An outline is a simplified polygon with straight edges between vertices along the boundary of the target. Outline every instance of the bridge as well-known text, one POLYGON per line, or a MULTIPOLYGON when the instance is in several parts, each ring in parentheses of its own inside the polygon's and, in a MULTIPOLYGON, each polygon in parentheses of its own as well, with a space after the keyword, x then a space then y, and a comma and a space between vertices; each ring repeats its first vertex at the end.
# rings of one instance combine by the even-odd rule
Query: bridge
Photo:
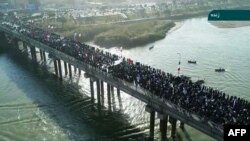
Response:
POLYGON ((94 102, 94 83, 96 84, 97 102, 99 106, 101 103, 101 96, 104 95, 104 84, 107 83, 107 91, 108 103, 112 102, 111 101, 110 93, 116 86, 117 90, 117 94, 119 95, 121 90, 122 91, 136 98, 145 103, 145 110, 150 113, 150 131, 149 135, 152 140, 154 139, 154 133, 156 112, 160 121, 160 125, 161 139, 162 141, 166 140, 167 127, 167 123, 170 122, 172 126, 171 131, 171 136, 174 140, 176 137, 177 120, 181 122, 180 126, 184 129, 184 123, 192 127, 217 140, 222 141, 223 139, 223 130, 222 126, 215 123, 206 119, 202 118, 197 115, 190 112, 174 104, 169 101, 165 101, 148 91, 137 87, 132 83, 127 82, 116 77, 97 68, 83 62, 65 53, 48 46, 42 43, 20 33, 0 25, 0 36, 6 38, 11 39, 17 50, 19 42, 23 43, 24 50, 30 53, 33 61, 37 61, 37 57, 36 50, 40 50, 40 56, 42 61, 46 62, 46 57, 45 52, 51 54, 54 58, 54 67, 56 76, 62 80, 62 67, 64 67, 65 73, 72 77, 72 72, 71 67, 74 66, 75 70, 78 69, 80 74, 82 70, 90 79, 91 101, 94 102), (30 52, 27 51, 29 46, 30 52))

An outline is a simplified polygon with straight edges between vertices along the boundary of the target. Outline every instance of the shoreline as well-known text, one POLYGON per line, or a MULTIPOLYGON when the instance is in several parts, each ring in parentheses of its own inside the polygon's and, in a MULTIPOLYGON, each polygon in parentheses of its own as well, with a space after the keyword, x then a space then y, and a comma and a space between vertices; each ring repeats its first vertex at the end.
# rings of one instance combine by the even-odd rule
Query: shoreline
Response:
MULTIPOLYGON (((69 37, 73 37, 73 33, 75 32, 79 32, 83 34, 82 38, 78 38, 83 42, 92 42, 97 45, 108 49, 109 48, 115 47, 132 48, 139 46, 144 46, 148 44, 151 44, 164 38, 173 32, 177 30, 182 26, 184 21, 189 19, 202 17, 201 18, 207 17, 207 14, 208 16, 210 10, 205 9, 207 10, 201 10, 193 12, 188 11, 185 13, 175 14, 168 17, 149 18, 145 19, 140 19, 138 22, 137 20, 118 22, 112 23, 108 23, 97 25, 91 25, 87 27, 89 31, 85 30, 82 30, 79 28, 74 29, 74 31, 66 31, 67 34, 62 34, 65 36, 69 37), (128 32, 132 32, 130 30, 126 31, 125 32, 124 34, 120 32, 124 32, 124 28, 122 27, 125 27, 129 25, 139 25, 141 22, 143 26, 143 24, 149 22, 153 22, 156 21, 170 21, 174 23, 171 27, 167 27, 167 30, 164 30, 165 34, 164 36, 157 36, 158 32, 159 31, 147 32, 147 31, 140 33, 136 33, 134 37, 130 35, 128 37, 128 32), (116 31, 117 31, 112 33, 112 31, 116 31), (97 29, 100 29, 99 32, 97 29), (116 30, 117 29, 122 29, 120 30, 116 30), (92 29, 93 31, 90 30, 92 29), (121 34, 116 34, 119 33, 121 34)), ((240 24, 233 25, 235 24, 228 24, 230 25, 222 24, 214 24, 212 23, 210 24, 219 28, 229 28, 242 27, 238 25, 240 24)), ((224 8, 226 9, 230 9, 249 8, 250 6, 234 6, 236 7, 224 8)), ((132 28, 132 31, 137 29, 137 27, 132 28)), ((148 26, 148 28, 153 27, 154 27, 154 25, 152 26, 148 26)), ((60 34, 64 32, 59 32, 60 34)), ((139 29, 141 27, 139 26, 138 26, 139 29)))
POLYGON ((238 28, 248 26, 250 26, 250 21, 208 21, 210 24, 216 27, 221 28, 238 28))
POLYGON ((162 39, 166 37, 168 32, 177 25, 174 22, 165 20, 158 20, 156 21, 148 21, 144 23, 140 23, 130 24, 123 26, 119 26, 106 32, 100 34, 96 36, 95 37, 93 41, 96 45, 102 46, 108 48, 110 48, 114 46, 121 46, 124 48, 132 48, 138 46, 145 45, 149 43, 155 42, 162 39))

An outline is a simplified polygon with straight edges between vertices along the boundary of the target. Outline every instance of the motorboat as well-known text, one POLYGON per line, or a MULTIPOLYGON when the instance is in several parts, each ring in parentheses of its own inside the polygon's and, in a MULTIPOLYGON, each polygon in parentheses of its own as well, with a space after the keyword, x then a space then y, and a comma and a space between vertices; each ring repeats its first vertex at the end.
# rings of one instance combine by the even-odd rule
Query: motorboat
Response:
POLYGON ((150 50, 154 48, 154 46, 150 46, 149 49, 150 50))
POLYGON ((193 64, 195 64, 198 63, 194 60, 188 60, 188 63, 193 64))
POLYGON ((215 72, 225 72, 225 69, 223 68, 218 68, 220 69, 215 69, 215 72))

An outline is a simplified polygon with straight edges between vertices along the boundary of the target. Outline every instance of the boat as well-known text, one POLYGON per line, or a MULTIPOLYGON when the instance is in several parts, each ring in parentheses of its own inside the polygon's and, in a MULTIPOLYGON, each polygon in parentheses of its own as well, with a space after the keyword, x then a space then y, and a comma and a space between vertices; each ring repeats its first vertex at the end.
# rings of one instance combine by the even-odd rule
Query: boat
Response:
POLYGON ((215 72, 225 72, 225 69, 223 68, 218 68, 220 69, 215 69, 215 72))
POLYGON ((154 48, 154 46, 150 46, 149 49, 150 50, 154 48))
POLYGON ((194 64, 198 63, 194 60, 188 60, 188 63, 194 64))

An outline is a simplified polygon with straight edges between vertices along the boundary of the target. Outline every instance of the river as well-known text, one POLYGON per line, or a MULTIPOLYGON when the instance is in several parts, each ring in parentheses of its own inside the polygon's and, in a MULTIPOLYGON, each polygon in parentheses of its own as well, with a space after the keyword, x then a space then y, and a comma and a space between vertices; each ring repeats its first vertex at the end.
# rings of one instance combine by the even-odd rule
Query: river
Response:
MULTIPOLYGON (((94 104, 90 103, 89 80, 75 73, 72 80, 65 76, 63 82, 59 81, 51 75, 53 68, 52 60, 47 60, 47 69, 50 71, 45 71, 26 60, 22 59, 10 52, 1 52, 0 58, 0 140, 7 141, 25 141, 29 140, 48 141, 66 141, 70 140, 89 141, 101 141, 123 140, 134 140, 143 138, 149 134, 149 114, 145 112, 145 108, 143 103, 124 93, 120 97, 115 94, 112 95, 112 109, 108 111, 107 98, 105 94, 105 106, 100 109, 94 104)), ((231 95, 236 95, 250 100, 250 76, 249 49, 250 26, 237 28, 218 28, 207 22, 205 18, 196 18, 184 21, 178 24, 180 26, 169 32, 165 39, 142 47, 138 47, 130 49, 123 49, 122 55, 153 66, 172 73, 177 74, 178 61, 181 59, 181 74, 191 76, 193 80, 204 79, 207 85, 226 92, 231 95), (221 67, 226 69, 226 73, 216 73, 213 69, 221 67), (197 61, 196 65, 186 63, 190 58, 197 61), (148 50, 151 45, 154 45, 154 49, 148 50), (181 54, 180 57, 177 53, 181 54)), ((178 129, 177 139, 187 141, 214 140, 209 137, 187 126, 185 131, 178 129)), ((119 52, 116 47, 108 50, 115 53, 119 52)), ((158 138, 158 130, 159 126, 157 124, 156 131, 156 141, 158 138)), ((170 136, 170 131, 167 135, 170 136)))

